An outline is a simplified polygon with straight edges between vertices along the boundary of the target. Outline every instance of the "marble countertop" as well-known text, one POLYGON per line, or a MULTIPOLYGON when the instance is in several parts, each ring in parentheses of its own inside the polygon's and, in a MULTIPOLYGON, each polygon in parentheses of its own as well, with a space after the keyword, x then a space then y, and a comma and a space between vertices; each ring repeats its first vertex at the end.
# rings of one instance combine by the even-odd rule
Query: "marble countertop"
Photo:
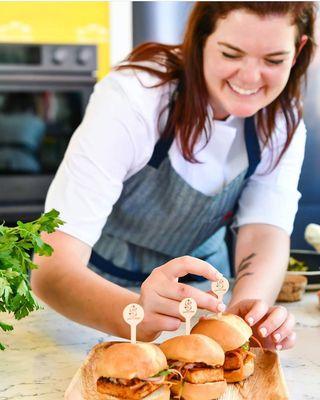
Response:
MULTIPOLYGON (((28 399, 47 400, 54 400, 63 399, 63 395, 71 379, 91 348, 98 342, 116 340, 113 337, 70 321, 45 306, 44 309, 33 313, 26 318, 15 322, 4 314, 0 314, 0 320, 4 322, 13 322, 15 328, 13 332, 5 333, 0 332, 0 341, 6 344, 7 348, 4 352, 0 352, 0 400, 24 400, 28 399)), ((294 349, 281 352, 280 357, 291 400, 320 400, 320 310, 316 293, 306 293, 302 301, 285 305, 295 314, 297 322, 297 343, 294 349)), ((166 338, 169 334, 164 334, 159 340, 166 338)))

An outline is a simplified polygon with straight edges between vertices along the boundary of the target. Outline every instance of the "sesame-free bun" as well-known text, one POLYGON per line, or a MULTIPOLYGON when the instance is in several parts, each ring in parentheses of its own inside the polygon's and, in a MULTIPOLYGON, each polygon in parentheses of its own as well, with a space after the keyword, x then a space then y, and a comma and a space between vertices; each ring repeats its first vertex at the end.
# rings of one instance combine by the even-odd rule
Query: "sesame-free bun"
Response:
POLYGON ((174 385, 170 388, 174 395, 179 395, 181 391, 181 396, 185 400, 211 400, 216 399, 222 395, 227 389, 227 384, 225 380, 221 381, 201 384, 195 384, 184 382, 182 389, 182 392, 181 389, 181 385, 174 385))
MULTIPOLYGON (((170 390, 168 386, 164 385, 158 389, 142 399, 143 400, 170 400, 170 390)), ((99 394, 98 400, 123 400, 122 398, 120 399, 120 398, 104 394, 99 394)))
POLYGON ((194 327, 191 332, 193 334, 203 334, 213 339, 220 344, 225 352, 238 348, 248 341, 252 334, 252 331, 250 327, 243 319, 236 315, 227 313, 221 315, 221 317, 212 316, 212 317, 200 320, 194 327))
POLYGON ((239 382, 247 378, 254 373, 254 358, 250 356, 246 356, 248 357, 244 360, 244 364, 242 370, 241 369, 231 370, 225 370, 224 373, 224 377, 228 383, 232 383, 239 382))
POLYGON ((136 343, 124 342, 120 343, 114 344, 101 352, 96 363, 96 376, 100 377, 132 379, 134 378, 145 379, 155 375, 161 371, 168 368, 166 357, 160 349, 155 345, 151 343, 136 343))
POLYGON ((177 360, 188 363, 202 362, 212 366, 223 365, 225 359, 224 352, 220 345, 212 339, 202 334, 193 334, 189 335, 186 335, 174 337, 163 342, 160 347, 167 359, 177 360))
MULTIPOLYGON (((113 400, 118 398, 97 392, 97 380, 101 377, 111 377, 129 379, 136 377, 141 379, 150 377, 167 368, 167 361, 165 356, 161 350, 155 345, 150 343, 139 343, 133 344, 126 342, 107 342, 98 344, 92 348, 80 371, 81 379, 81 392, 83 400, 113 400)), ((167 387, 158 389, 143 400, 169 400, 170 396, 170 390, 167 387)))

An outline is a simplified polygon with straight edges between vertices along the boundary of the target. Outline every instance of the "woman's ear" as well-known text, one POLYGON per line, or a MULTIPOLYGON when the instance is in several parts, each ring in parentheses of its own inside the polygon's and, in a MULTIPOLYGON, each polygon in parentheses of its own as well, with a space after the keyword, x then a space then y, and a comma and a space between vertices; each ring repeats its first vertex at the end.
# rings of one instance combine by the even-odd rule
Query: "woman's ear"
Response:
POLYGON ((308 40, 308 36, 306 35, 302 35, 299 46, 298 50, 295 55, 292 63, 292 66, 294 66, 296 62, 297 58, 299 55, 301 51, 307 42, 308 40))

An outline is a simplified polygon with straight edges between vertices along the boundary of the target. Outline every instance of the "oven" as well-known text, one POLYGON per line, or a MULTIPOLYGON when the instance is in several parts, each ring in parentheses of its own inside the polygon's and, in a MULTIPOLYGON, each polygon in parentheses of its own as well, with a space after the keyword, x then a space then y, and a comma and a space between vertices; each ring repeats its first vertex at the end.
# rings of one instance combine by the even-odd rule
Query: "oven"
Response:
POLYGON ((19 219, 27 221, 38 217, 43 210, 45 197, 49 186, 62 159, 70 138, 82 119, 91 93, 96 82, 97 55, 96 46, 90 45, 11 44, 0 44, 0 221, 5 220, 9 225, 19 219))

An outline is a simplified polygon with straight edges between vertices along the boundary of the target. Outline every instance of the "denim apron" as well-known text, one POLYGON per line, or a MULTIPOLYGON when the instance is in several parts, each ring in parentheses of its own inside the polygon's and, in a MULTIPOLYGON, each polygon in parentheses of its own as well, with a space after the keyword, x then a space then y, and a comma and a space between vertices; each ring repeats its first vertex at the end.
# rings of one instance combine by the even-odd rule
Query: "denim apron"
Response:
POLYGON ((167 139, 162 138, 156 143, 153 154, 149 162, 144 168, 124 182, 123 190, 109 217, 100 237, 93 249, 89 265, 93 269, 108 279, 123 286, 133 286, 140 285, 155 267, 162 265, 173 258, 185 255, 195 256, 208 262, 228 277, 230 273, 227 247, 224 239, 227 225, 231 223, 239 197, 247 180, 254 172, 260 160, 260 149, 253 118, 245 119, 245 140, 249 166, 215 195, 208 196, 193 188, 181 178, 171 165, 168 154, 173 138, 167 139))

